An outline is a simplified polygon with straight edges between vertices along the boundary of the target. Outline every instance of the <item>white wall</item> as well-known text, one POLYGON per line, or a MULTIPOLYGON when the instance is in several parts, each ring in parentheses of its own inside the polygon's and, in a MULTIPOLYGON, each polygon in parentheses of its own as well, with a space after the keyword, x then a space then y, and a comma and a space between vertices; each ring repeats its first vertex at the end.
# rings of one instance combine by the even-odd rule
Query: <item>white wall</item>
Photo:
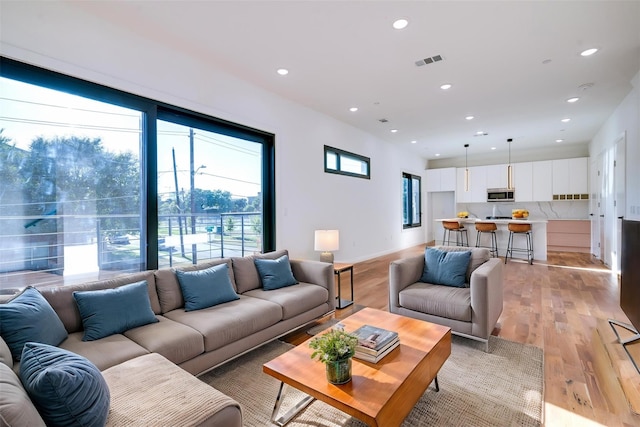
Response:
POLYGON ((420 228, 403 231, 402 226, 402 196, 401 173, 405 171, 422 176, 426 161, 339 121, 284 99, 220 70, 211 59, 188 56, 180 49, 166 47, 83 11, 73 4, 45 2, 2 2, 0 18, 0 53, 4 56, 217 117, 276 134, 276 248, 288 248, 292 257, 315 259, 319 256, 313 250, 313 230, 323 228, 340 229, 340 249, 335 255, 337 261, 354 262, 424 242, 424 230, 420 228), (323 144, 371 157, 371 180, 327 174, 323 171, 323 144))
POLYGON ((626 175, 625 186, 626 190, 625 205, 625 218, 629 219, 640 220, 640 190, 638 186, 640 179, 640 136, 640 70, 631 81, 633 88, 600 129, 590 144, 590 155, 593 159, 613 147, 615 142, 622 134, 626 132, 626 175))

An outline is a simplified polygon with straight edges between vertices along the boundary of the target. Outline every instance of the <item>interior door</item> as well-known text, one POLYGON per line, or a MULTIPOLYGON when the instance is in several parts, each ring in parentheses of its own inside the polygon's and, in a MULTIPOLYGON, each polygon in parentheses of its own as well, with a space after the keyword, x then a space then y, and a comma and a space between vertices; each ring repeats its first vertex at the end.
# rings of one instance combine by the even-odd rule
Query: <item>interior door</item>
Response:
POLYGON ((601 245, 599 221, 599 210, 601 181, 601 175, 600 166, 602 161, 601 156, 592 159, 590 166, 590 209, 591 239, 591 254, 597 258, 602 260, 601 251, 601 245))
POLYGON ((615 234, 614 234, 616 241, 614 255, 615 260, 614 264, 616 273, 620 274, 621 268, 621 255, 622 233, 622 220, 625 214, 625 198, 626 184, 625 180, 626 172, 626 133, 623 133, 616 142, 615 146, 614 171, 613 175, 614 183, 614 201, 615 215, 614 220, 615 234))

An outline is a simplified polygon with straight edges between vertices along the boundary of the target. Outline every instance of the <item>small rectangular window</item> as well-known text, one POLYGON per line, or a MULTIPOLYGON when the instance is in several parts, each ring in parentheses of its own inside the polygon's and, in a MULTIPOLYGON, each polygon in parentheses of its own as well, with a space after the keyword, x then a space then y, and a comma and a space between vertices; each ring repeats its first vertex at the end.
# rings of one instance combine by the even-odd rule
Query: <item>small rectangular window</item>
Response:
POLYGON ((421 177, 406 173, 402 173, 403 189, 403 228, 421 227, 421 177))
POLYGON ((370 179, 370 159, 366 157, 335 148, 324 145, 324 156, 325 172, 370 179))

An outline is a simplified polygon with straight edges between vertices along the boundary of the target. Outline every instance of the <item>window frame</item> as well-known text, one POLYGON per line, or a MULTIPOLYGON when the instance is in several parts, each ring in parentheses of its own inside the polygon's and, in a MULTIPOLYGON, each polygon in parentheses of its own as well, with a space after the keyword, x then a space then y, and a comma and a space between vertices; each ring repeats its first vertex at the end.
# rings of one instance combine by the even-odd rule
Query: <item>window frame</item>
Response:
POLYGON ((350 152, 326 145, 324 145, 324 172, 327 173, 349 176, 366 179, 370 179, 371 175, 371 166, 369 157, 364 156, 350 152), (367 174, 362 174, 341 170, 341 157, 348 157, 366 164, 367 170, 367 174), (328 167, 328 154, 336 155, 336 169, 332 169, 328 167))
POLYGON ((421 176, 405 172, 402 173, 403 191, 403 202, 402 206, 403 212, 403 229, 417 228, 422 226, 422 189, 421 176), (407 207, 408 212, 407 213, 408 222, 406 224, 404 221, 405 199, 404 201, 404 183, 406 179, 408 183, 407 193, 409 202, 407 207), (413 195, 413 183, 415 179, 419 184, 417 195, 418 195, 417 208, 414 204, 413 195), (414 215, 416 207, 418 211, 417 215, 418 221, 417 223, 413 222, 414 215))
POLYGON ((140 189, 143 193, 141 238, 145 243, 141 245, 141 261, 145 264, 140 266, 140 271, 158 269, 158 209, 157 196, 158 192, 157 167, 157 121, 160 117, 176 119, 177 121, 193 119, 205 123, 217 132, 262 144, 262 181, 263 199, 262 238, 263 252, 275 251, 275 135, 271 133, 221 119, 205 114, 110 87, 11 59, 0 55, 0 76, 14 80, 83 97, 94 100, 136 110, 142 113, 142 142, 140 163, 142 180, 140 189))

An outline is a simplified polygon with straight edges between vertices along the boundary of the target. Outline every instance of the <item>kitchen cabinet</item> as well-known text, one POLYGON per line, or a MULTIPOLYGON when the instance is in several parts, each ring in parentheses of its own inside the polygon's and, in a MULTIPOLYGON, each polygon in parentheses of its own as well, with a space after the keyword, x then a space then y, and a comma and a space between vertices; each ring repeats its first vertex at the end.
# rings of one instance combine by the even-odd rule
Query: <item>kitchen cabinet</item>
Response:
POLYGON ((553 172, 552 161, 537 161, 532 163, 532 201, 552 201, 553 195, 553 178, 552 176, 553 172))
MULTIPOLYGON (((471 202, 471 188, 469 188, 469 191, 465 191, 465 168, 456 168, 456 203, 467 203, 471 202)), ((471 179, 469 183, 471 185, 471 179)))
POLYGON ((507 188, 508 183, 507 164, 500 164, 496 165, 492 165, 486 166, 486 188, 507 188))
POLYGON ((456 191, 456 168, 443 168, 439 169, 426 169, 426 182, 425 189, 427 192, 456 191))
POLYGON ((533 190, 534 175, 533 172, 533 163, 531 162, 513 163, 513 175, 515 194, 515 202, 525 202, 534 201, 533 190))
POLYGON ((487 200, 487 196, 486 192, 487 188, 487 166, 475 166, 469 168, 470 177, 469 182, 469 191, 465 191, 464 185, 465 183, 464 176, 465 168, 460 168, 456 169, 456 199, 457 203, 485 203, 487 200))
POLYGON ((553 200, 568 200, 575 199, 576 195, 581 199, 588 199, 588 158, 584 157, 582 158, 562 159, 552 160, 552 188, 553 200))

